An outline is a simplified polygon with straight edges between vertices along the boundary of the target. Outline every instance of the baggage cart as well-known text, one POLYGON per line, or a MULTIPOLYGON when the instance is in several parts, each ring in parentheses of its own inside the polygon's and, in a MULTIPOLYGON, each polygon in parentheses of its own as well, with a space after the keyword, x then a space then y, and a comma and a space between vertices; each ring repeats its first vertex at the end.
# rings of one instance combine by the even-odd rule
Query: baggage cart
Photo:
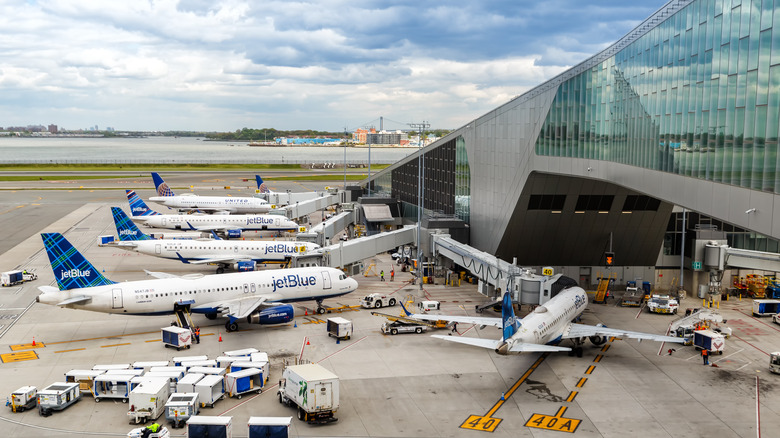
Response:
POLYGON ((214 438, 232 438, 232 417, 228 416, 224 417, 210 416, 194 416, 187 420, 187 437, 192 438, 203 438, 207 437, 214 438))
POLYGON ((169 361, 140 361, 132 363, 132 368, 137 369, 141 369, 145 371, 149 371, 151 367, 166 367, 170 365, 169 361))
POLYGON ((288 438, 290 435, 290 429, 292 417, 250 417, 248 423, 248 438, 288 438))
POLYGON ((195 392, 195 384, 202 379, 205 375, 201 373, 188 373, 181 379, 177 382, 176 387, 176 393, 191 393, 195 392))
POLYGON ((165 418, 171 423, 173 428, 177 428, 183 426, 188 419, 198 414, 199 408, 198 393, 172 393, 165 404, 165 418))
POLYGON ((769 316, 774 315, 780 312, 780 300, 762 299, 754 299, 753 302, 753 308, 752 312, 754 316, 769 316))
POLYGON ((711 354, 723 354, 725 346, 725 335, 711 330, 698 330, 693 332, 693 345, 698 350, 706 349, 711 354))
POLYGON ((106 371, 108 370, 125 369, 129 369, 131 368, 130 364, 100 364, 93 366, 93 370, 102 370, 106 371))
POLYGON ((257 353, 260 351, 254 348, 246 348, 244 349, 223 352, 223 356, 228 356, 232 357, 237 356, 249 356, 253 353, 257 353))
POLYGON ((173 357, 172 359, 174 366, 182 366, 183 361, 184 362, 201 361, 208 360, 208 355, 196 355, 194 356, 183 356, 173 357))
POLYGON ((218 367, 225 368, 230 368, 230 363, 237 361, 242 361, 251 360, 251 356, 220 356, 216 359, 218 367))
POLYGON ((270 362, 268 354, 265 352, 256 352, 258 353, 253 353, 249 355, 249 360, 253 362, 270 362))
POLYGON ((124 404, 128 401, 129 394, 133 387, 132 379, 138 376, 130 374, 102 374, 94 378, 93 385, 93 393, 95 401, 99 402, 103 399, 121 399, 124 404))
POLYGON ((206 360, 190 361, 182 362, 180 365, 188 370, 194 367, 206 367, 217 368, 217 361, 212 359, 213 360, 206 360))
POLYGON ((255 392, 260 393, 264 385, 263 373, 260 369, 254 368, 247 368, 240 371, 232 372, 225 375, 225 385, 226 391, 230 397, 235 397, 239 399, 244 395, 255 392))
POLYGON ((223 376, 227 373, 228 369, 226 368, 201 367, 193 367, 188 370, 188 372, 193 373, 199 373, 207 375, 214 375, 223 376))
POLYGON ((78 383, 56 382, 43 389, 37 393, 37 400, 39 415, 46 417, 52 414, 53 411, 60 411, 65 409, 80 400, 81 396, 78 383))
POLYGON ((105 374, 106 370, 82 370, 74 369, 65 373, 65 381, 69 383, 78 383, 80 391, 83 395, 87 394, 94 397, 94 379, 100 375, 105 374))
POLYGON ((327 319, 327 331, 329 337, 334 337, 340 340, 346 340, 350 339, 353 329, 353 322, 341 317, 332 317, 327 319))
POLYGON ((170 347, 178 350, 191 348, 192 340, 192 333, 190 329, 187 329, 176 326, 169 326, 161 329, 162 341, 166 348, 170 347))
POLYGON ((233 372, 240 371, 245 369, 254 368, 261 370, 263 377, 263 382, 268 382, 270 373, 270 366, 269 362, 265 361, 260 362, 250 361, 237 361, 232 363, 230 371, 233 372))
POLYGON ((33 386, 24 386, 11 393, 9 407, 14 413, 23 411, 34 408, 37 403, 37 388, 33 386))
POLYGON ((199 395, 199 400, 202 408, 207 406, 213 408, 215 403, 224 397, 225 391, 224 376, 216 375, 207 375, 195 384, 195 390, 199 395))
POLYGON ((165 379, 147 379, 139 383, 130 393, 130 405, 127 414, 131 424, 145 423, 150 420, 155 420, 165 411, 165 404, 170 394, 169 382, 165 379))

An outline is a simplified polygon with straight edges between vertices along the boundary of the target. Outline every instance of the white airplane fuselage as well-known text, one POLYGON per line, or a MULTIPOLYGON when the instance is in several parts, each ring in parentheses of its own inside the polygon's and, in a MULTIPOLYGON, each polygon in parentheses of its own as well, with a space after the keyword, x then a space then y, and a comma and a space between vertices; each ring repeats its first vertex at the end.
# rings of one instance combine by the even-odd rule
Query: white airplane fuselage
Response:
POLYGON ((175 304, 189 304, 193 313, 215 314, 223 303, 237 299, 268 296, 268 303, 283 303, 312 300, 320 300, 350 293, 357 289, 357 282, 337 269, 324 267, 310 267, 268 271, 260 271, 211 275, 194 278, 182 277, 121 282, 109 285, 60 291, 48 286, 41 287, 42 292, 36 300, 45 304, 56 305, 66 300, 81 296, 91 297, 90 301, 83 304, 70 304, 65 307, 104 313, 147 315, 172 313, 175 304))
POLYGON ((259 263, 270 262, 282 262, 293 256, 301 254, 307 251, 319 248, 318 244, 287 241, 244 241, 222 240, 138 240, 119 243, 115 246, 123 249, 167 259, 204 260, 232 258, 239 260, 254 260, 259 263))
POLYGON ((587 306, 588 300, 585 291, 578 287, 572 287, 561 292, 543 305, 539 306, 522 319, 521 325, 517 332, 503 343, 497 350, 501 354, 507 354, 512 345, 516 343, 537 344, 550 344, 557 343, 568 328, 571 321, 580 316, 587 306))
POLYGON ((283 216, 277 215, 238 215, 228 214, 206 215, 195 214, 191 215, 159 215, 133 217, 133 220, 141 222, 148 226, 158 228, 177 229, 226 229, 286 231, 296 231, 299 225, 283 216))
POLYGON ((150 197, 149 200, 168 207, 178 209, 186 209, 214 211, 222 211, 239 214, 266 213, 271 209, 267 201, 259 198, 249 197, 232 197, 210 196, 184 195, 178 195, 174 196, 160 196, 150 197))

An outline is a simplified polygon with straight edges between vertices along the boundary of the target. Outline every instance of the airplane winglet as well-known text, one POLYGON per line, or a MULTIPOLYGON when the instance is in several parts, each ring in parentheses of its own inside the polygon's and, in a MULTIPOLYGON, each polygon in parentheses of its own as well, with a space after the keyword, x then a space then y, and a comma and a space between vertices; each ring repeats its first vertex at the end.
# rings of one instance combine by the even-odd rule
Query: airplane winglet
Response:
POLYGON ((186 264, 190 264, 191 263, 178 252, 176 252, 176 254, 178 258, 182 263, 186 264))

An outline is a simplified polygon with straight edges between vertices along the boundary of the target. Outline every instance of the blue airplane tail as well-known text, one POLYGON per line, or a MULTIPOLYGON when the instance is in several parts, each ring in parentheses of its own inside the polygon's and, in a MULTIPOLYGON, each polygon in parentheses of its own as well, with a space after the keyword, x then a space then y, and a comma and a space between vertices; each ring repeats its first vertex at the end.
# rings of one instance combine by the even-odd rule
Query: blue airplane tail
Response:
POLYGON ((104 276, 67 240, 59 233, 41 233, 45 249, 51 264, 59 290, 66 290, 116 284, 104 276))
POLYGON ((159 175, 158 173, 152 171, 151 175, 152 175, 155 186, 158 196, 175 196, 173 192, 170 188, 159 175))
POLYGON ((256 175, 257 188, 259 193, 271 193, 270 189, 269 189, 260 176, 261 175, 256 175))
POLYGON ((156 212, 149 208, 145 202, 138 196, 134 190, 126 190, 126 193, 130 207, 132 217, 146 216, 150 216, 159 215, 160 213, 156 212))
POLYGON ((115 207, 111 207, 113 219, 117 230, 118 237, 120 241, 128 241, 151 240, 151 237, 143 233, 127 215, 121 208, 115 207))
POLYGON ((520 327, 520 320, 515 316, 513 306, 511 294, 507 292, 503 295, 502 306, 503 336, 504 341, 505 340, 512 337, 520 327))

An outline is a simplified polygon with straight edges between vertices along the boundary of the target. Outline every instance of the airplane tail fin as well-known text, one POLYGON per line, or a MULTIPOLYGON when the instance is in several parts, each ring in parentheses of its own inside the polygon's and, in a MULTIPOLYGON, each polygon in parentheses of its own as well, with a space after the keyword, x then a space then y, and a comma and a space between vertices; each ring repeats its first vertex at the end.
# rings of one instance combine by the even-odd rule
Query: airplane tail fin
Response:
POLYGON ((152 175, 155 186, 158 196, 175 196, 173 192, 170 188, 159 175, 158 173, 152 171, 151 175, 152 175))
POLYGON ((134 190, 126 190, 126 194, 130 205, 131 215, 134 217, 148 216, 159 215, 160 213, 156 212, 149 208, 145 202, 138 196, 134 190))
POLYGON ((257 189, 259 193, 271 193, 270 189, 269 189, 260 176, 261 175, 256 175, 257 189))
POLYGON ((120 241, 127 241, 150 240, 151 237, 143 233, 127 215, 121 208, 115 207, 111 207, 112 214, 120 241))
POLYGON ((399 299, 399 304, 400 304, 403 310, 403 312, 407 315, 405 316, 410 316, 413 314, 409 312, 404 305, 404 303, 400 300, 399 299))
POLYGON ((515 316, 513 307, 512 298, 510 292, 506 292, 503 297, 502 304, 503 337, 504 340, 512 337, 516 333, 520 326, 520 320, 515 316))
POLYGON ((54 275, 60 290, 65 290, 107 285, 116 284, 108 279, 85 258, 74 246, 59 233, 41 233, 45 249, 51 264, 54 275))

